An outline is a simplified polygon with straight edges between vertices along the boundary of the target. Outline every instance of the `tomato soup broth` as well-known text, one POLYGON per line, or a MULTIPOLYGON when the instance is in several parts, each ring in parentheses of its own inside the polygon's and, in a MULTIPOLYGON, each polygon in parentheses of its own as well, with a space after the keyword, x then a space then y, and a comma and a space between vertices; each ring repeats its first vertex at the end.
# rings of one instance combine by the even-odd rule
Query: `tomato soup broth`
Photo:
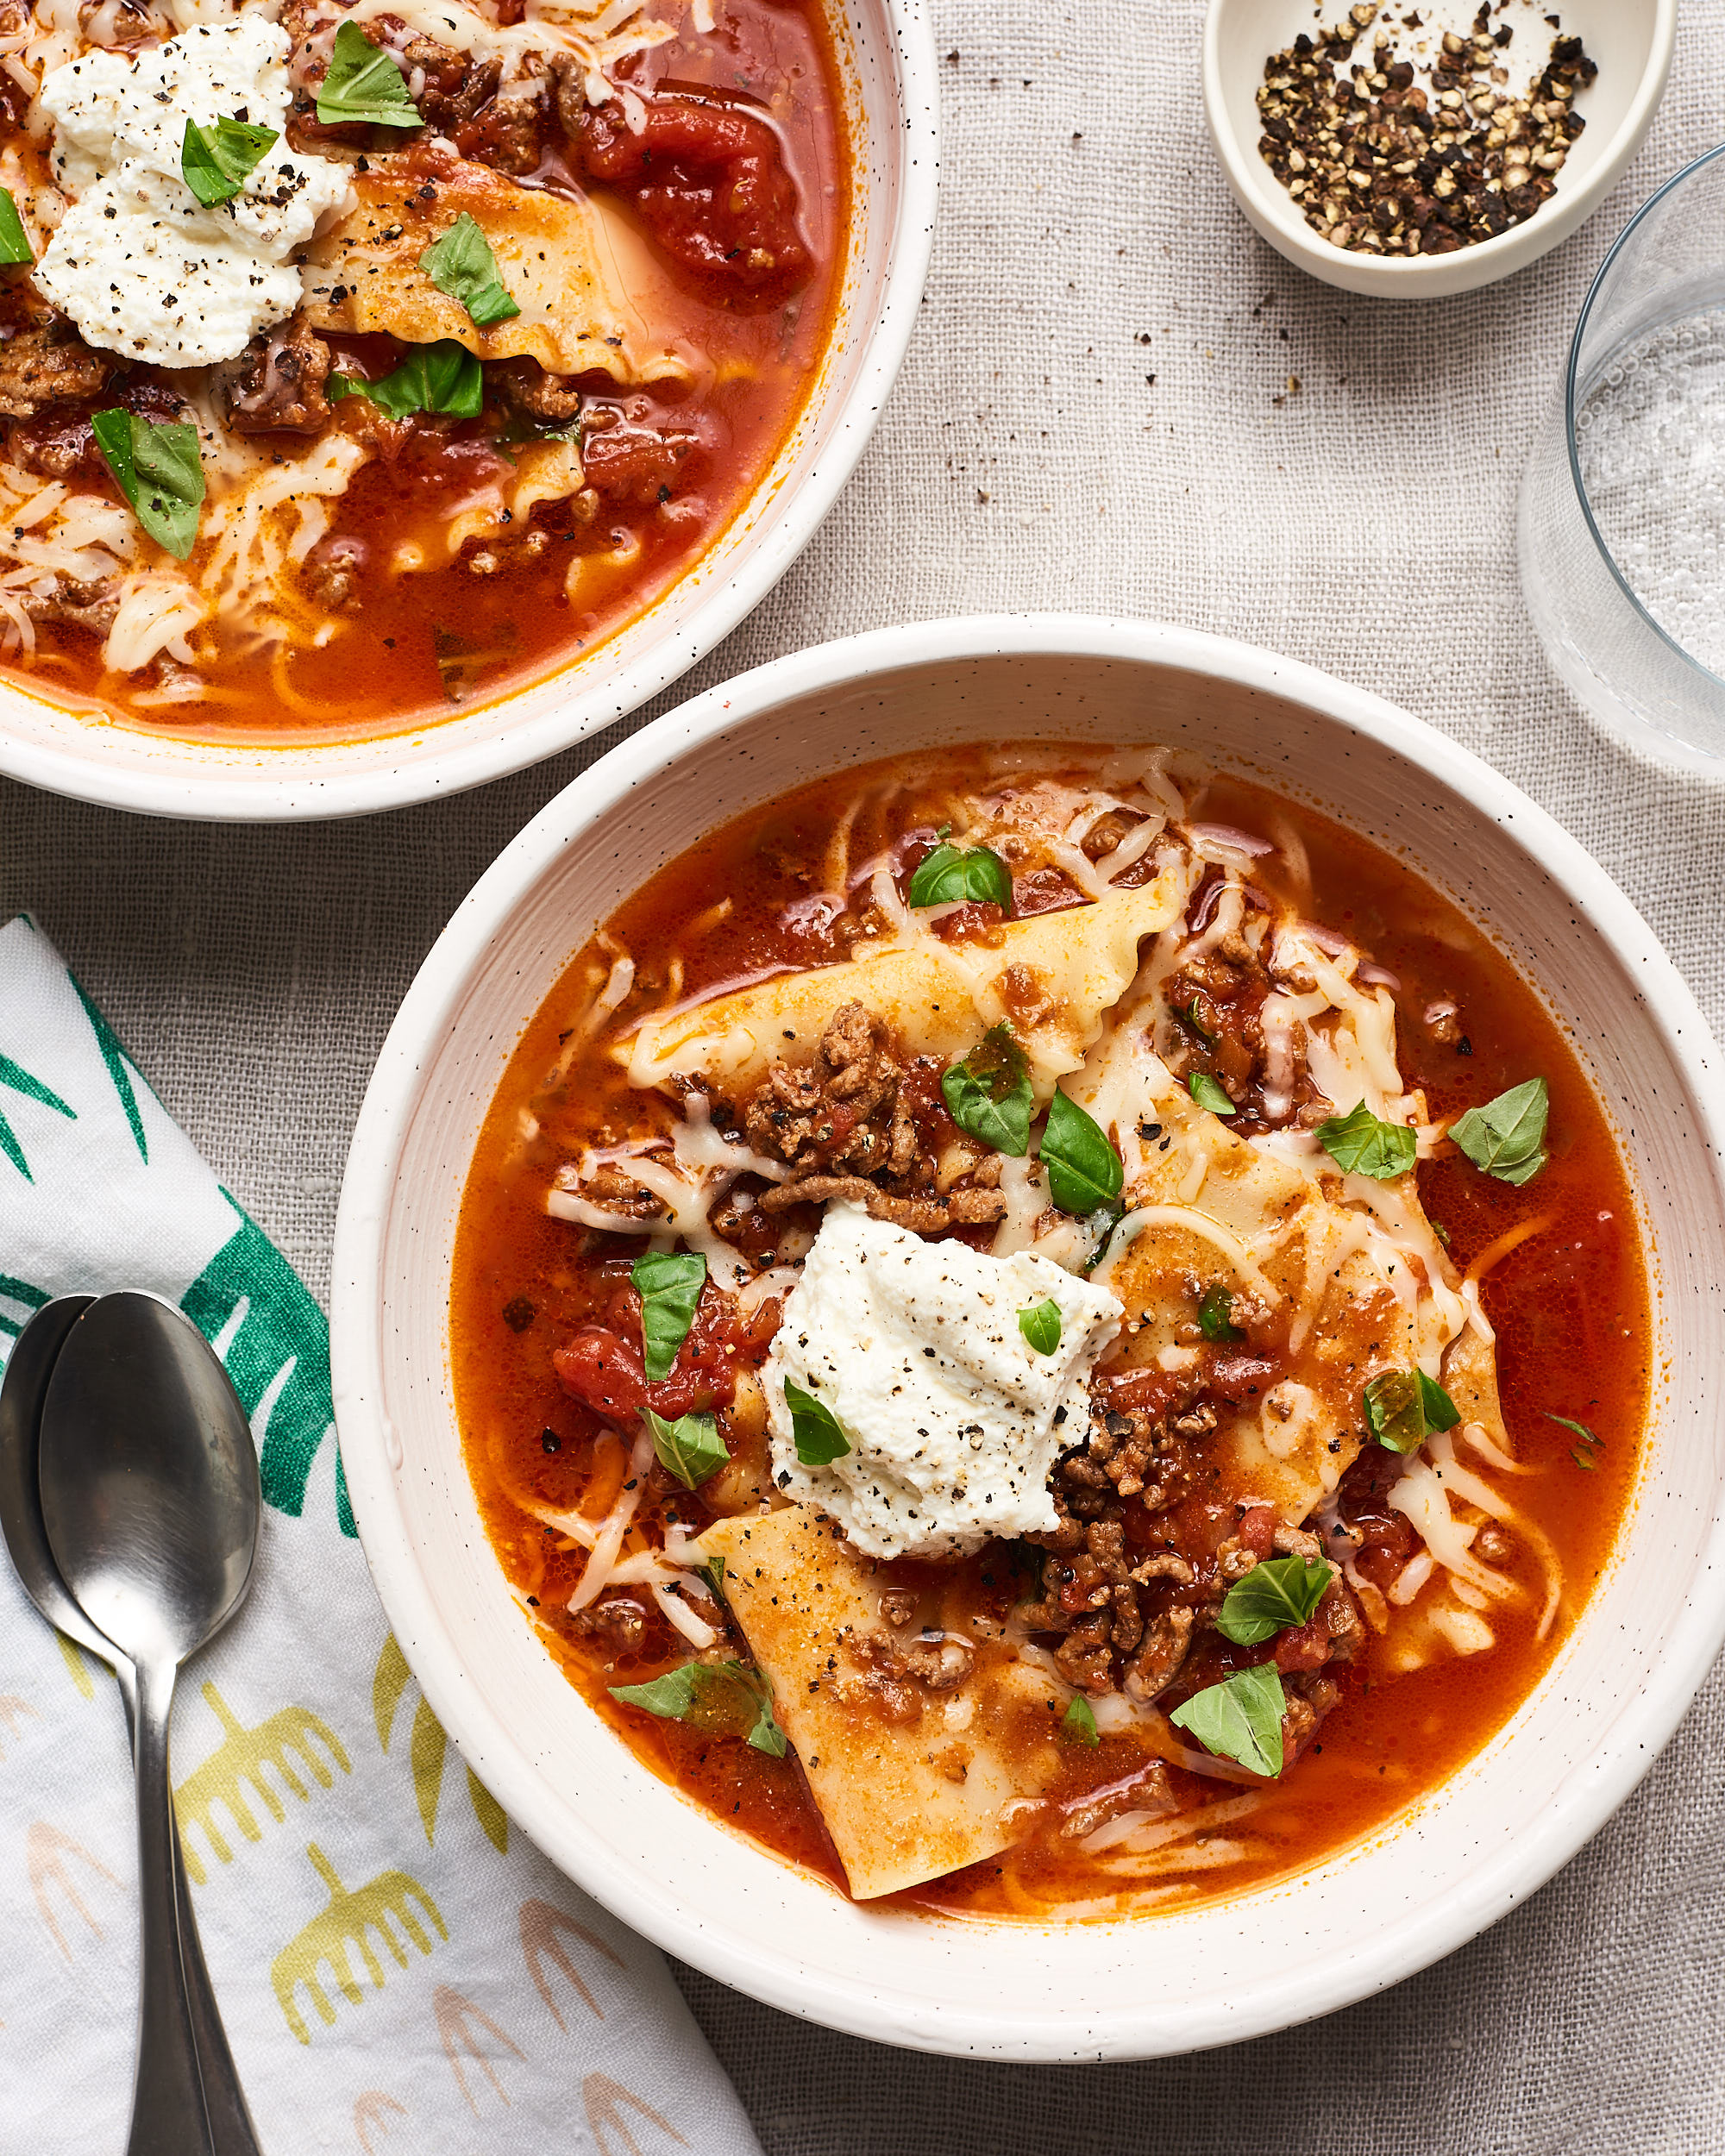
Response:
MULTIPOLYGON (((1179 1906, 1271 1882, 1358 1841, 1451 1777, 1501 1728, 1547 1670, 1607 1565, 1633 1489, 1650 1393, 1651 1318, 1634 1205, 1609 1125, 1564 1025, 1464 913, 1402 861, 1316 812, 1241 780, 1186 775, 1174 763, 1180 793, 1168 830, 1209 856, 1188 863, 1189 895, 1154 950, 1189 954, 1217 898, 1316 931, 1362 993, 1389 996, 1407 1113, 1423 1131, 1410 1183, 1464 1299, 1475 1294, 1494 1341, 1502 1441, 1437 1432, 1412 1457, 1374 1439, 1369 1407, 1338 1487, 1296 1526, 1216 1463, 1226 1418, 1276 1388, 1277 1351, 1242 1298, 1213 1329, 1208 1293, 1165 1364, 1198 1355, 1220 1393, 1164 1399, 1159 1365, 1127 1372, 1116 1342, 1092 1378, 1098 1432, 1167 1415, 1142 1474, 1106 1484, 1107 1436, 1065 1456, 1058 1532, 880 1562, 885 1646, 851 1649, 856 1712, 916 1733, 946 1727, 992 1656, 1028 1656, 1047 1693, 995 1714, 992 1738, 1020 1791, 1005 1846, 895 1891, 906 1904, 970 1915, 1081 1915, 1179 1906), (1216 1598, 1274 1549, 1341 1561, 1345 1573, 1314 1615, 1253 1644, 1223 1636, 1216 1598), (1286 1710, 1273 1777, 1195 1739, 1181 1705, 1254 1668, 1278 1670, 1286 1710), (1449 1133, 1460 1118, 1539 1076, 1549 1090, 1545 1159, 1533 1175, 1487 1173, 1449 1133), (1447 1615, 1415 1621, 1446 1579, 1416 1527, 1408 1460, 1430 1459, 1483 1504, 1448 1497, 1473 1531, 1447 1615), (1164 1574, 1146 1581, 1103 1560, 1165 1551, 1164 1574), (957 1683, 913 1643, 955 1639, 957 1683)), ((863 768, 804 788, 724 826, 643 884, 576 956, 520 1040, 484 1126, 461 1212, 451 1299, 455 1391, 470 1473, 492 1548, 549 1652, 637 1759, 724 1821, 845 1890, 848 1873, 800 1748, 749 1742, 756 1693, 728 1677, 674 1714, 616 1697, 690 1664, 690 1639, 638 1585, 572 1610, 590 1554, 546 1515, 606 1517, 630 1470, 630 1406, 571 1341, 639 1340, 642 1302, 630 1281, 651 1221, 592 1229, 546 1210, 569 1162, 664 1129, 667 1096, 631 1086, 624 1044, 650 1014, 700 1006, 752 982, 850 962, 895 933, 890 914, 948 829, 992 827, 1012 901, 950 905, 932 932, 984 948, 1011 923, 1085 919, 1085 894, 1002 795, 1097 787, 1100 759, 1034 747, 993 754, 994 778, 978 781, 975 751, 863 768)), ((693 1488, 654 1460, 627 1540, 651 1543, 781 1498, 762 1475, 739 1496, 736 1461, 767 1443, 731 1376, 761 1365, 786 1299, 721 1296, 710 1278, 668 1388, 647 1388, 666 1418, 711 1403, 731 1466, 693 1488)), ((1176 1025, 1154 1031, 1192 1098, 1213 1097, 1237 1140, 1336 1126, 1266 1079, 1248 941, 1181 964, 1176 1025)), ((746 1670, 757 1633, 724 1589, 698 1601, 709 1665, 746 1670)), ((758 1205, 738 1213, 733 1196, 712 1213, 755 1269, 784 1263, 758 1205)), ((899 1081, 936 1153, 960 1136, 912 1057, 899 1081)), ((932 1233, 987 1251, 1000 1225, 963 1219, 932 1233)), ((1149 852, 1107 888, 1145 887, 1149 852)), ((820 1216, 794 1206, 773 1220, 800 1219, 805 1250, 820 1216)), ((1116 806, 1109 839, 1143 827, 1116 806)), ((775 1665, 781 1720, 795 1721, 775 1665)))

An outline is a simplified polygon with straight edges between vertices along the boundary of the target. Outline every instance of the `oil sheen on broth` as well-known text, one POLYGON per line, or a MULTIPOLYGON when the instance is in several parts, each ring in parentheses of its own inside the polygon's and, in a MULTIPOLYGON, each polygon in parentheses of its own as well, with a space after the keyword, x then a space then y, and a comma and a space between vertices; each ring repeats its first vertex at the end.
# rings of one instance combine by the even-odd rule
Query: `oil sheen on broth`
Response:
MULTIPOLYGON (((32 265, 0 268, 0 671, 54 702, 191 737, 299 740, 395 731, 474 709, 589 655, 698 563, 751 494, 794 424, 831 331, 848 241, 849 157, 838 61, 820 0, 648 0, 636 11, 547 3, 526 18, 519 0, 289 0, 285 146, 344 172, 358 190, 293 254, 304 303, 220 364, 170 367, 93 343, 46 296, 32 265), (140 527, 91 424, 104 411, 142 426, 195 425, 205 487, 195 543, 182 561, 140 527), (484 325, 428 281, 421 255, 465 214, 480 229, 521 315, 484 325), (321 118, 338 22, 364 37, 399 72, 406 125, 321 118), (461 345, 479 361, 478 381, 412 410, 366 393, 434 348, 455 363, 461 345)), ((179 28, 152 5, 75 11, 36 7, 0 91, 0 170, 40 265, 76 179, 55 180, 59 133, 24 85, 102 49, 149 53, 179 28)), ((233 0, 198 20, 224 28, 259 11, 233 0)))
MULTIPOLYGON (((1236 1892, 1312 1863, 1400 1813, 1481 1747, 1539 1680, 1606 1565, 1633 1482, 1649 1395, 1649 1306, 1634 1209, 1610 1129, 1561 1025, 1455 906, 1387 854, 1300 805, 1151 752, 1110 757, 1032 747, 862 767, 727 824, 643 886, 574 960, 514 1053, 474 1155, 459 1227, 451 1305, 456 1394, 470 1472, 498 1557, 548 1650, 637 1757, 729 1823, 851 1892, 971 1913, 1093 1915, 1236 1892), (1125 1315, 1088 1376, 1088 1411, 1056 1429, 1048 1526, 944 1553, 869 1554, 820 1509, 844 1465, 807 1468, 786 1372, 812 1369, 799 1269, 869 1239, 913 1238, 958 1279, 1035 1261, 1115 1295, 1125 1315), (667 1378, 643 1389, 643 1253, 705 1250, 707 1284, 667 1378), (1105 1162, 1044 1119, 1057 1084, 1119 1163, 1120 1195, 1085 1213, 1105 1162), (1504 1130, 1535 1078, 1546 1087, 1546 1124, 1504 1130), (1007 1110, 984 1119, 950 1073, 960 1062, 1007 1110), (1014 1150, 1013 1098, 1029 1112, 1028 1152, 1014 1150), (882 1812, 925 1822, 882 1844, 882 1812)), ((951 1521, 950 1489, 930 1492, 924 1517, 951 1521)), ((1048 1297, 1009 1283, 1007 1314, 1048 1297)), ((825 1406, 844 1432, 846 1378, 825 1406)))

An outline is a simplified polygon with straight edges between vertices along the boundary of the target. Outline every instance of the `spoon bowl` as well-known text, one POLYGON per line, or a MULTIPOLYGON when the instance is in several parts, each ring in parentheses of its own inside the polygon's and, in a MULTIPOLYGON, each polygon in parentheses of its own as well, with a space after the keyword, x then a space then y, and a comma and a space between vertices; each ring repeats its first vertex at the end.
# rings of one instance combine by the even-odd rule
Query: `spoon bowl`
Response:
POLYGON ((44 1526, 60 1573, 90 1621, 136 1664, 182 1662, 222 1627, 244 1595, 256 1551, 260 1503, 257 1461, 246 1418, 223 1367, 191 1323, 172 1306, 139 1291, 104 1295, 85 1313, 55 1363, 43 1404, 38 1467, 44 1526))
MULTIPOLYGON (((69 1296, 50 1302, 34 1314, 16 1338, 0 1386, 0 1530, 16 1572, 34 1605, 51 1625, 90 1652, 111 1662, 116 1651, 69 1594, 54 1562, 41 1516, 38 1475, 38 1445, 42 1405, 55 1363, 72 1328, 95 1300, 91 1296, 69 1296)), ((129 1666, 121 1677, 130 1720, 129 1666)))

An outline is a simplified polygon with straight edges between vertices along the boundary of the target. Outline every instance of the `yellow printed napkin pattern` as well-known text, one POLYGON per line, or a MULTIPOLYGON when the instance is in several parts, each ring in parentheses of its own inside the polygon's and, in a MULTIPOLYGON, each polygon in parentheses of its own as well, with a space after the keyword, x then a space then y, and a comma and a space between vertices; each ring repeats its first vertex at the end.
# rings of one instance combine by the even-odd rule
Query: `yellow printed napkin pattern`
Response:
MULTIPOLYGON (((240 1618, 183 1676, 172 1762, 185 1856, 209 1963, 267 2156, 318 2148, 389 2156, 500 2156, 565 2148, 613 2156, 759 2156, 748 2122, 656 1952, 540 1858, 451 1748, 386 1626, 354 1538, 330 1412, 327 1326, 317 1306, 279 1252, 217 1182, 46 938, 22 916, 0 928, 0 1363, 34 1310, 59 1294, 145 1287, 180 1304, 218 1348, 253 1423, 267 1505, 257 1584, 240 1618)), ((136 1980, 135 1858, 123 1720, 110 1674, 43 1625, 3 1561, 0 1564, 0 2105, 9 2144, 46 2156, 122 2146, 129 2100, 136 1980)))

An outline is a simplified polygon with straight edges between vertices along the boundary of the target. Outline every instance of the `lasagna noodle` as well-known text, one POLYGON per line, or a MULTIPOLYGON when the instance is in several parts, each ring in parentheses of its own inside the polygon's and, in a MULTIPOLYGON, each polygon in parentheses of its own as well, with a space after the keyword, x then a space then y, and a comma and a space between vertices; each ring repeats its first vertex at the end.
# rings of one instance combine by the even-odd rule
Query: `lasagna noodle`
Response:
POLYGON ((1026 1754, 1006 1750, 1000 1733, 1021 1724, 1026 1705, 1044 1714, 1051 1733, 1067 1702, 1063 1689, 1020 1662, 983 1663, 980 1654, 960 1688, 926 1700, 913 1721, 890 1721, 874 1709, 852 1643, 884 1633, 876 1568, 850 1548, 835 1523, 806 1508, 722 1520, 705 1531, 699 1550, 725 1560, 724 1594, 757 1664, 773 1686, 775 1714, 796 1752, 855 1896, 863 1901, 908 1888, 994 1855, 1020 1837, 1011 1814, 1015 1799, 1040 1793, 1058 1763, 1053 1739, 1026 1754))
POLYGON ((1187 878, 1172 868, 1139 888, 1114 892, 1091 906, 1002 923, 988 943, 949 944, 913 924, 906 939, 829 967, 782 975, 664 1018, 649 1020, 620 1048, 632 1086, 645 1088, 698 1072, 738 1087, 756 1081, 775 1058, 811 1051, 838 1009, 856 1000, 894 1027, 906 1051, 950 1059, 969 1050, 994 1024, 1013 1016, 1008 989, 1019 1011, 1043 1009, 1033 1023, 1013 1017, 1013 1035, 1025 1053, 1038 1096, 1046 1100, 1058 1079, 1076 1070, 1138 969, 1139 944, 1177 918, 1186 902, 1187 878))
POLYGON ((525 355, 555 374, 604 373, 622 384, 693 379, 698 360, 668 326, 674 318, 668 282, 621 215, 593 197, 581 201, 520 185, 489 168, 424 149, 380 158, 354 177, 356 206, 305 250, 306 318, 316 329, 349 333, 386 332, 411 344, 453 339, 486 361, 525 355), (501 279, 521 312, 481 329, 457 301, 436 289, 419 259, 465 212, 480 226, 496 256, 501 279))
MULTIPOLYGON (((1450 1338, 1440 1306, 1404 1250, 1375 1232, 1371 1214, 1330 1194, 1342 1180, 1324 1168, 1309 1174, 1270 1150, 1235 1138, 1221 1119, 1198 1106, 1158 1059, 1143 1050, 1130 1057, 1128 1083, 1138 1113, 1152 1113, 1163 1137, 1144 1147, 1116 1251, 1100 1275, 1125 1304, 1131 1332, 1120 1368, 1153 1368, 1178 1344, 1195 1311, 1194 1285, 1255 1295, 1288 1319, 1291 1369, 1267 1398, 1259 1394, 1217 1429, 1213 1443, 1221 1494, 1274 1503, 1286 1524, 1297 1526, 1333 1491, 1365 1440, 1361 1390, 1371 1376, 1394 1368, 1437 1368, 1450 1338)), ((1105 1125, 1118 1119, 1119 1055, 1070 1090, 1105 1125)), ((1419 1212, 1411 1175, 1405 1179, 1407 1208, 1419 1212)), ((1477 1394, 1490 1376, 1474 1369, 1477 1394)))

